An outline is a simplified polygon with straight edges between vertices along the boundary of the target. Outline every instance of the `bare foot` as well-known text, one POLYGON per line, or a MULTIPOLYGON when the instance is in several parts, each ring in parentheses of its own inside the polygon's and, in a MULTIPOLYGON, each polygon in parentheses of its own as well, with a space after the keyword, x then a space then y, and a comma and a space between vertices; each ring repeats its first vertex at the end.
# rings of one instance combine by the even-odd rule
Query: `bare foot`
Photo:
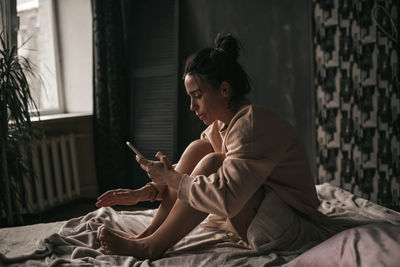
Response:
POLYGON ((143 231, 143 232, 138 235, 134 237, 130 237, 129 239, 139 239, 147 237, 151 235, 156 231, 154 230, 149 227, 147 228, 143 231))
POLYGON ((111 232, 115 235, 122 237, 120 238, 125 238, 131 240, 135 240, 147 237, 151 235, 156 231, 154 230, 152 230, 151 227, 149 227, 144 230, 144 231, 137 235, 133 235, 129 236, 123 235, 124 234, 120 232, 109 228, 107 228, 107 231, 111 232))
POLYGON ((142 239, 137 239, 130 237, 123 237, 108 229, 104 227, 100 230, 99 239, 102 247, 106 252, 106 254, 113 255, 121 255, 132 256, 141 260, 148 259, 154 260, 160 258, 162 255, 162 253, 157 253, 150 245, 146 238, 142 239))

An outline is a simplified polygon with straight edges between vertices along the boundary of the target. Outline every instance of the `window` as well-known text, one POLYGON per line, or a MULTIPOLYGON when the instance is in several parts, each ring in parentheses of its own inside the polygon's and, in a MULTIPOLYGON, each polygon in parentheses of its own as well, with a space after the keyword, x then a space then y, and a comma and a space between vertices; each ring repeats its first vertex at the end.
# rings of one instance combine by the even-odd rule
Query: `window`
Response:
POLYGON ((18 46, 18 54, 25 57, 31 61, 34 67, 34 72, 39 75, 33 77, 31 76, 27 77, 31 87, 31 93, 36 104, 39 109, 41 114, 59 113, 64 111, 62 96, 60 72, 58 65, 58 42, 55 19, 55 9, 53 5, 53 0, 17 0, 17 16, 19 17, 18 46))
POLYGON ((18 54, 31 60, 36 68, 37 77, 27 77, 31 87, 31 93, 42 115, 65 113, 74 113, 73 117, 79 113, 91 114, 93 110, 92 67, 92 25, 91 0, 0 0, 0 9, 1 13, 0 28, 7 30, 12 42, 18 45, 18 54))

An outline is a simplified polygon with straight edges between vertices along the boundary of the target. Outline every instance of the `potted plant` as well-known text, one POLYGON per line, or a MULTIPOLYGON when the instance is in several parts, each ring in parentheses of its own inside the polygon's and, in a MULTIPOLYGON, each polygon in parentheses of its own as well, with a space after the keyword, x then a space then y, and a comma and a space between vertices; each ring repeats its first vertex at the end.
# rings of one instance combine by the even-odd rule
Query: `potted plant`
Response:
POLYGON ((18 220, 22 223, 22 214, 26 206, 25 189, 24 182, 33 182, 34 176, 32 165, 32 155, 31 146, 33 138, 37 133, 31 120, 31 115, 39 115, 35 104, 32 98, 28 81, 27 76, 34 75, 32 64, 25 58, 18 56, 18 51, 17 47, 9 42, 7 34, 4 30, 0 32, 0 219, 1 225, 14 225, 18 220))

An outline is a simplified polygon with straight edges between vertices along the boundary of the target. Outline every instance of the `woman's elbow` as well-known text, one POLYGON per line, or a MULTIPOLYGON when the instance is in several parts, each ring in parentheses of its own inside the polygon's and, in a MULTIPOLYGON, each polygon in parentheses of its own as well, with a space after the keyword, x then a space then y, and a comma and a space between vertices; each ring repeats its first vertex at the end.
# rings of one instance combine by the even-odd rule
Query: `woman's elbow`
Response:
POLYGON ((239 213, 241 209, 241 205, 238 204, 233 202, 224 203, 226 204, 226 206, 225 204, 222 210, 221 209, 222 214, 221 214, 223 217, 230 218, 234 217, 239 213))

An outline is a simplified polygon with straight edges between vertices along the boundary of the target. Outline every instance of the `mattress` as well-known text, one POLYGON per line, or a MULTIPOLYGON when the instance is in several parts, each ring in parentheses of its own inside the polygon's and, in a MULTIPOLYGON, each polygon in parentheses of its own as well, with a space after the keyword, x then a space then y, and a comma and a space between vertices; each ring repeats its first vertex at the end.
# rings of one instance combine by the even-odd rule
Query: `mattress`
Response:
POLYGON ((400 261, 400 213, 355 196, 349 192, 327 183, 316 187, 321 202, 320 211, 332 218, 356 222, 360 225, 341 232, 319 244, 305 244, 302 249, 295 251, 275 251, 259 252, 249 249, 247 244, 234 233, 230 232, 223 220, 217 220, 214 216, 210 215, 197 227, 183 239, 165 253, 162 258, 154 261, 146 260, 142 261, 130 256, 106 255, 100 246, 97 236, 97 232, 100 226, 107 225, 115 231, 119 231, 133 235, 139 234, 150 222, 156 211, 152 209, 137 211, 116 211, 110 207, 98 209, 83 216, 71 219, 66 221, 0 229, 0 265, 11 266, 54 266, 65 265, 88 266, 398 266, 400 261))

